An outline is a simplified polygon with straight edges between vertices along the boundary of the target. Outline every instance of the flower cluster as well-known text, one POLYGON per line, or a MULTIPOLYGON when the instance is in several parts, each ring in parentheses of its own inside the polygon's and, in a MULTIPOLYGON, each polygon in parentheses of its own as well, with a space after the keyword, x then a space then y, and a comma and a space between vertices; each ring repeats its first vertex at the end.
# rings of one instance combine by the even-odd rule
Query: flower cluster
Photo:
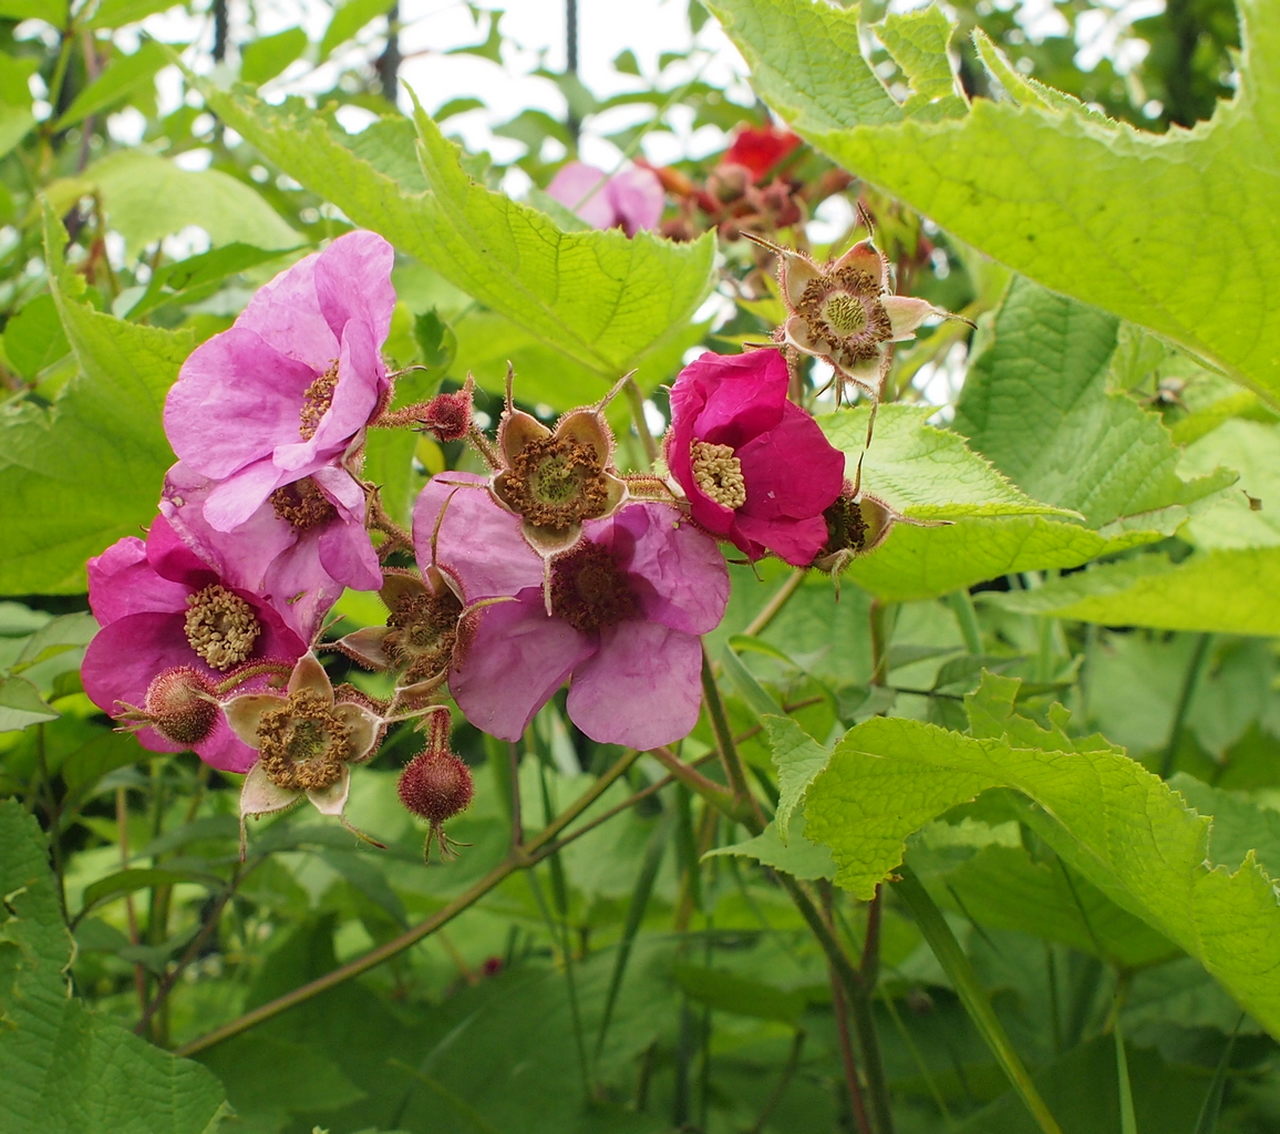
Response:
MULTIPOLYGON (((932 308, 888 293, 883 257, 866 241, 826 268, 776 245, 789 316, 776 344, 733 355, 703 354, 681 370, 670 389, 671 423, 664 443, 665 471, 625 475, 617 469, 606 398, 547 424, 516 406, 511 374, 495 440, 480 434, 472 414, 473 381, 414 407, 388 409, 394 379, 381 355, 396 297, 389 282, 394 250, 373 233, 352 232, 287 270, 259 291, 233 326, 203 343, 185 363, 165 405, 165 427, 177 456, 146 538, 124 538, 88 563, 90 602, 101 627, 82 669, 88 695, 156 752, 191 749, 216 769, 243 774, 241 819, 281 811, 304 799, 371 843, 344 819, 353 770, 373 759, 389 728, 408 721, 425 734, 424 747, 401 774, 400 800, 429 825, 425 849, 453 853, 442 825, 468 805, 473 789, 468 766, 450 749, 451 701, 476 728, 514 742, 566 684, 565 713, 592 740, 646 751, 679 742, 695 728, 701 711, 702 637, 720 625, 731 585, 721 541, 751 563, 765 556, 833 572, 879 545, 900 516, 847 480, 846 459, 800 402, 794 350, 827 357, 854 383, 883 363, 884 345, 909 333, 932 308), (486 470, 441 472, 421 489, 408 532, 384 514, 361 470, 366 430, 401 425, 472 443, 486 470), (385 623, 324 640, 325 622, 346 587, 376 591, 387 610, 385 623), (331 678, 317 655, 329 650, 388 678, 383 699, 331 678)), ((735 142, 744 174, 757 179, 793 149, 791 138, 771 149, 735 142)), ((657 215, 622 214, 637 204, 615 177, 599 191, 627 230, 657 215)))

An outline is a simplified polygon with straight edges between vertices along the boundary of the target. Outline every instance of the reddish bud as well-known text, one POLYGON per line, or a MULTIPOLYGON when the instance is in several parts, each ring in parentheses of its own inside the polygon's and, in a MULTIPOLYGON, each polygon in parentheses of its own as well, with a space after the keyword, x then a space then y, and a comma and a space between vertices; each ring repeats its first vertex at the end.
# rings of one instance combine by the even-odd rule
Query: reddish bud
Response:
POLYGON ((431 713, 428 742, 425 748, 406 765, 399 779, 397 789, 402 804, 410 811, 428 821, 429 828, 424 847, 424 859, 429 860, 431 843, 437 841, 443 858, 454 857, 456 844, 447 837, 443 829, 444 822, 466 810, 473 798, 474 788, 470 769, 451 749, 449 743, 451 715, 443 709, 431 713))
POLYGON ((204 676, 192 667, 183 666, 165 670, 153 679, 147 690, 143 710, 134 709, 120 715, 118 719, 131 722, 135 727, 150 727, 167 739, 191 747, 208 737, 218 722, 219 708, 213 698, 213 688, 204 676))
POLYGON ((439 394, 422 408, 418 420, 421 428, 443 442, 463 439, 469 435, 472 420, 474 381, 469 374, 463 386, 458 392, 439 394))

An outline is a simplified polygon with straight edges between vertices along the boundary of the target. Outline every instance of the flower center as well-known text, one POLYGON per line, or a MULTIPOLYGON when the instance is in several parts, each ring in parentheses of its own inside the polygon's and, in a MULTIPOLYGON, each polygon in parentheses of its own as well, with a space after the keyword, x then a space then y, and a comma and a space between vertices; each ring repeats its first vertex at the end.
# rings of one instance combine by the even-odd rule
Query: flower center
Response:
POLYGON ((692 470, 695 481, 702 492, 717 503, 734 511, 746 503, 747 493, 740 462, 729 445, 697 441, 691 445, 692 470))
POLYGON ((823 514, 829 536, 821 554, 830 554, 840 551, 860 552, 867 542, 867 524, 860 505, 850 496, 842 494, 823 514))
POLYGON ((599 456, 595 449, 574 439, 554 436, 529 441, 514 459, 502 479, 504 500, 511 509, 521 515, 527 523, 557 531, 563 531, 587 519, 598 517, 606 511, 609 500, 609 484, 599 456))
POLYGON ((304 392, 299 417, 299 434, 304 441, 309 440, 316 434, 321 420, 331 406, 338 379, 338 361, 334 360, 323 374, 314 379, 304 392))
POLYGON ((639 616, 639 603, 628 578, 606 547, 584 540, 573 550, 552 560, 550 588, 552 613, 580 632, 592 633, 639 616))
POLYGON ((194 652, 213 669, 225 670, 248 659, 262 628, 250 604, 219 584, 212 584, 188 596, 185 623, 186 638, 194 652))
POLYGON ((336 509, 310 476, 277 489, 271 493, 268 499, 276 516, 285 521, 299 531, 306 531, 328 522, 337 515, 336 509))
POLYGON ((285 699, 281 707, 263 712, 257 731, 261 765, 268 778, 279 787, 294 791, 318 790, 331 786, 341 778, 342 767, 354 754, 350 727, 335 713, 332 702, 313 690, 303 688, 298 690, 285 699))
POLYGON ((893 338, 892 324, 879 299, 880 292, 876 280, 867 272, 854 266, 849 266, 833 273, 810 281, 806 286, 796 307, 797 313, 806 321, 815 337, 828 341, 833 347, 839 346, 847 357, 842 360, 854 364, 877 357, 881 345, 893 338))
POLYGON ((438 594, 414 593, 403 596, 396 604, 387 618, 388 633, 383 642, 384 651, 397 667, 405 666, 405 678, 410 682, 422 681, 440 673, 447 668, 453 652, 462 605, 455 595, 446 588, 438 594))

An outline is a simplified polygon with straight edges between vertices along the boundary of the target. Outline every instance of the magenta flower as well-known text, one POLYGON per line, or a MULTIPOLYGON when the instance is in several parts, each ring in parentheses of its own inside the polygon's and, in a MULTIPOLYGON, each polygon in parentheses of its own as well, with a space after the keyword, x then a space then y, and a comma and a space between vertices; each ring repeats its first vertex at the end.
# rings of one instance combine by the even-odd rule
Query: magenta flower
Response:
POLYGON ((227 531, 219 531, 206 517, 206 503, 217 485, 180 462, 167 473, 160 510, 180 536, 203 558, 218 567, 225 582, 264 597, 305 642, 313 640, 325 615, 346 587, 373 591, 383 583, 379 563, 365 526, 366 499, 363 488, 346 469, 336 465, 320 467, 309 476, 281 485, 243 522, 227 531))
POLYGON ((672 422, 665 446, 671 474, 687 495, 693 519, 708 531, 733 543, 753 561, 770 552, 797 566, 808 566, 828 539, 823 513, 842 492, 845 456, 828 442, 813 418, 786 399, 789 379, 786 363, 775 349, 759 349, 729 357, 706 352, 680 372, 670 394, 672 422))
POLYGON ((477 478, 455 473, 428 483, 415 506, 414 526, 417 557, 424 569, 432 563, 432 533, 436 533, 436 565, 457 581, 469 610, 464 616, 448 687, 470 722, 500 739, 517 740, 537 711, 569 679, 568 715, 583 732, 598 741, 645 749, 678 741, 693 729, 700 709, 701 635, 715 628, 723 615, 728 595, 728 572, 714 542, 665 504, 637 503, 582 525, 583 538, 574 548, 550 560, 550 614, 544 596, 544 561, 522 537, 520 518, 503 510, 485 491, 452 485, 477 478), (474 608, 482 600, 504 597, 510 600, 474 608))
MULTIPOLYGON (((226 771, 245 771, 257 755, 233 735, 219 711, 200 694, 212 694, 215 685, 248 663, 270 660, 287 667, 306 651, 304 642, 267 603, 252 593, 229 585, 217 572, 186 547, 163 517, 156 517, 145 543, 136 537, 124 537, 88 563, 90 605, 102 628, 88 647, 82 669, 83 686, 91 700, 110 715, 142 725, 136 733, 141 744, 152 751, 173 752, 193 748, 207 764, 226 771)), ((267 678, 258 676, 243 684, 242 689, 263 688, 267 678)))
POLYGON ((394 251, 379 235, 354 231, 334 241, 325 251, 306 257, 259 290, 231 328, 200 345, 186 361, 165 405, 165 429, 176 453, 191 470, 215 482, 203 507, 205 519, 217 530, 228 531, 248 520, 274 491, 344 460, 358 445, 363 432, 384 401, 390 383, 379 351, 388 331, 395 298, 389 277, 394 251))
POLYGON ((655 229, 660 220, 664 204, 664 191, 660 180, 652 170, 635 167, 610 175, 595 167, 572 160, 557 172, 546 191, 549 196, 566 206, 592 227, 598 229, 621 227, 629 238, 641 229, 655 229))

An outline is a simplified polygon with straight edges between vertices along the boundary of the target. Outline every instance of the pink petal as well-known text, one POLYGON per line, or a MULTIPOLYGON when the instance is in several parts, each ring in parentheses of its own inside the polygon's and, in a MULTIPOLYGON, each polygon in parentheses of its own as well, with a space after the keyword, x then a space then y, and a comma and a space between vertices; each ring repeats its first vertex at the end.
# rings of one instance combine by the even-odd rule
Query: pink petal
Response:
POLYGON ((609 179, 606 188, 607 197, 612 206, 616 223, 620 223, 628 236, 634 236, 637 231, 655 229, 660 221, 665 202, 665 195, 661 182, 655 173, 648 169, 634 167, 620 172, 609 179))
POLYGON ((841 491, 845 474, 845 455, 831 445, 816 422, 789 402, 781 419, 775 427, 749 441, 737 451, 747 489, 747 501, 737 512, 766 519, 776 517, 810 517, 822 512, 833 503, 841 491))
POLYGON ((248 466, 226 479, 215 482, 209 490, 203 508, 203 516, 209 526, 219 532, 229 532, 248 522, 258 510, 262 508, 273 491, 284 484, 299 478, 282 470, 265 457, 248 466))
POLYGON ((566 707, 571 718, 582 731, 595 740, 643 750, 676 742, 686 736, 696 725, 701 703, 701 645, 698 637, 652 623, 626 621, 604 632, 598 653, 575 669, 566 707))
POLYGON ((278 351, 268 339, 238 324, 202 344, 187 360, 167 398, 164 414, 165 431, 178 456, 198 472, 214 478, 224 478, 269 453, 285 438, 297 439, 303 392, 324 369, 319 371, 278 351))
POLYGON ((486 478, 471 473, 451 472, 434 477, 425 487, 415 503, 413 525, 417 561, 424 569, 433 562, 431 545, 441 508, 446 508, 438 537, 439 565, 460 582, 465 602, 501 595, 514 595, 524 588, 543 584, 543 561, 524 540, 520 519, 497 504, 488 493, 486 478))
POLYGON ((577 161, 570 161, 558 171, 546 189, 548 195, 567 207, 593 228, 604 229, 611 227, 616 221, 614 208, 605 191, 607 176, 604 171, 577 161))
POLYGON ((390 275, 394 264, 394 249, 384 238, 373 232, 355 231, 337 238, 317 258, 314 273, 315 292, 320 311, 335 336, 341 338, 344 330, 354 321, 367 329, 375 348, 387 338, 396 299, 390 275))
POLYGON ((313 253, 300 260, 257 291, 236 321, 236 326, 259 334, 283 355, 302 363, 315 372, 322 373, 338 352, 338 328, 331 327, 320 307, 316 292, 316 267, 324 253, 313 253))
POLYGON ((809 566, 828 539, 826 523, 821 515, 805 518, 777 518, 767 519, 741 514, 735 532, 742 540, 756 544, 771 551, 790 564, 797 566, 809 566))
POLYGON ((591 641, 562 621, 545 615, 540 587, 521 600, 493 605, 478 612, 474 633, 466 640, 463 656, 449 676, 449 689, 470 723, 493 736, 512 741, 519 740, 530 720, 568 677, 578 663, 593 652, 591 641))
POLYGON ((147 612, 168 612, 184 610, 189 587, 157 575, 147 558, 146 544, 138 537, 125 537, 109 547, 100 555, 90 559, 87 565, 89 600, 92 612, 100 625, 105 626, 118 619, 133 614, 147 612))

